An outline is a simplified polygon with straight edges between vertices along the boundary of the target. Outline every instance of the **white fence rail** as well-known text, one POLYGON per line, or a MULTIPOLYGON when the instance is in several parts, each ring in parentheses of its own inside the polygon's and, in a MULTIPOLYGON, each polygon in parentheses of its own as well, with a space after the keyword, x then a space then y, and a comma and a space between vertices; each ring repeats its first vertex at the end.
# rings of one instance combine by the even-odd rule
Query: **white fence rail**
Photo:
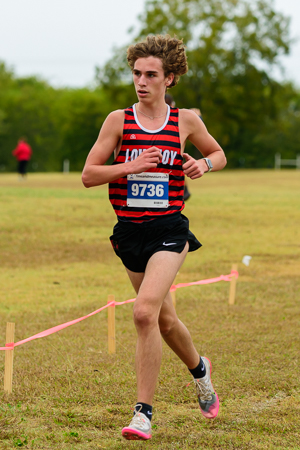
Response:
POLYGON ((275 156, 275 169, 281 169, 282 166, 296 166, 296 169, 300 169, 300 155, 299 153, 296 157, 296 159, 281 159, 281 155, 280 153, 276 153, 275 156))

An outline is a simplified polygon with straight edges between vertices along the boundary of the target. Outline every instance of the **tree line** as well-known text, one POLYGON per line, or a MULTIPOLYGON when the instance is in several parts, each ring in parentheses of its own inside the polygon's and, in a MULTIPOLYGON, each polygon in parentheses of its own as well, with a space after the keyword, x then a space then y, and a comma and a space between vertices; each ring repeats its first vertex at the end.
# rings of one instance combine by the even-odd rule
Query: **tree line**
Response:
MULTIPOLYGON (((183 108, 200 107, 205 125, 224 149, 227 156, 229 168, 243 167, 247 168, 274 167, 274 154, 280 152, 283 158, 294 158, 300 151, 300 90, 291 82, 279 82, 272 75, 281 55, 290 52, 289 18, 274 10, 272 0, 147 0, 145 10, 139 18, 139 31, 131 38, 131 42, 137 41, 149 34, 168 34, 183 38, 187 50, 189 71, 169 93, 173 96, 177 106, 183 108)), ((96 139, 101 125, 110 111, 129 106, 137 100, 126 61, 126 46, 115 50, 113 57, 102 67, 96 68, 95 87, 78 89, 56 88, 38 77, 17 77, 4 62, 0 63, 0 171, 11 171, 16 168, 11 153, 20 137, 25 135, 33 150, 31 171, 61 171, 64 159, 69 159, 71 171, 81 171, 88 152, 96 139)), ((197 157, 197 151, 191 146, 188 150, 197 157)))

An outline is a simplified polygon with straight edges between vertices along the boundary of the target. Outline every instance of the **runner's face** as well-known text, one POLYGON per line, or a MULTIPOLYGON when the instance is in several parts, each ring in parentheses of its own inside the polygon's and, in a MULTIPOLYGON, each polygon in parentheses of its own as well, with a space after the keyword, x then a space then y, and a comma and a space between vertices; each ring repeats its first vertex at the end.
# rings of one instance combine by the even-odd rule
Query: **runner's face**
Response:
POLYGON ((166 78, 162 67, 162 63, 161 59, 152 56, 145 58, 140 58, 135 62, 133 72, 133 79, 136 91, 139 101, 155 101, 159 99, 164 97, 166 91, 166 87, 172 82, 173 78, 173 73, 166 78))

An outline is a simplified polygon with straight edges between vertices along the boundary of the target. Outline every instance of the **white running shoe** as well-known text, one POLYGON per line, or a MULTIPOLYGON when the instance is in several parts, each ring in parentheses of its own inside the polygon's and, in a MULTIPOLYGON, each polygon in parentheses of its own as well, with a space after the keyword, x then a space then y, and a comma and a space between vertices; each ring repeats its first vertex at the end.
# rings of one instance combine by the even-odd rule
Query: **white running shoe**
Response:
POLYGON ((139 412, 142 405, 136 405, 135 409, 135 413, 128 427, 122 428, 122 435, 125 439, 130 440, 147 440, 151 438, 151 422, 146 415, 140 412, 139 412), (137 406, 140 406, 138 410, 137 406))
POLYGON ((195 379, 194 380, 195 385, 201 412, 202 412, 203 416, 210 419, 214 418, 217 416, 219 409, 219 401, 217 393, 214 391, 213 386, 211 380, 211 363, 209 359, 202 356, 202 359, 205 365, 206 369, 206 374, 203 378, 195 379))

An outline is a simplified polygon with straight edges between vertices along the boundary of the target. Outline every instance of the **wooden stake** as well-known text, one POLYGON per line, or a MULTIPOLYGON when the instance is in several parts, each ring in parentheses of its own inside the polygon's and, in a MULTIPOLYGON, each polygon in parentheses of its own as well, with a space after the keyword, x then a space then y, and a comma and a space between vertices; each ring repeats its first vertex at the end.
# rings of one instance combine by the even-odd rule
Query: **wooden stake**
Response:
MULTIPOLYGON (((10 350, 5 350, 5 363, 4 384, 4 391, 10 394, 12 393, 12 389, 13 369, 13 364, 14 350, 13 348, 10 350)), ((7 323, 6 330, 6 344, 12 343, 14 342, 15 324, 13 323, 7 323)))
MULTIPOLYGON (((116 352, 115 328, 115 304, 113 303, 113 305, 111 305, 107 308, 108 310, 108 353, 111 354, 116 352)), ((115 302, 115 298, 113 295, 109 295, 108 298, 108 303, 109 303, 114 302, 115 302)))
POLYGON ((176 290, 173 291, 171 291, 171 293, 173 305, 176 311, 176 290))
MULTIPOLYGON (((237 277, 235 274, 231 279, 230 284, 229 301, 229 305, 233 305, 235 303, 236 287, 237 277)), ((237 264, 233 264, 232 267, 232 271, 236 271, 238 270, 238 266, 237 264)))

